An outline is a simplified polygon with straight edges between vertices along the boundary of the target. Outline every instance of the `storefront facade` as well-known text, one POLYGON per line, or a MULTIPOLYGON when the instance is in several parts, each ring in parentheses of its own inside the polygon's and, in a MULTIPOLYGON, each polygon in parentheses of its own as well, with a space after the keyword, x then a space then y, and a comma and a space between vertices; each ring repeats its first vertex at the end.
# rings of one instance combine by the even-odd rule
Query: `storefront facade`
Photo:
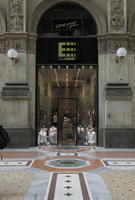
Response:
MULTIPOLYGON (((135 147, 135 66, 134 62, 135 58, 134 52, 135 44, 134 27, 135 29, 134 18, 135 13, 134 8, 135 5, 134 0, 118 0, 117 2, 113 0, 104 0, 100 2, 96 0, 94 2, 86 0, 72 1, 58 1, 53 0, 49 1, 25 0, 9 0, 4 2, 0 0, 0 90, 1 94, 0 99, 0 121, 9 134, 11 147, 22 147, 35 146, 37 143, 37 134, 39 127, 46 123, 47 127, 51 120, 51 116, 54 111, 58 111, 61 120, 60 112, 64 114, 64 110, 57 105, 67 105, 66 109, 75 110, 72 114, 76 116, 75 122, 76 126, 81 125, 86 126, 89 124, 87 115, 90 108, 94 108, 96 112, 96 122, 97 146, 110 147, 135 147), (7 51, 14 48, 18 53, 16 60, 8 58, 7 51), (116 54, 117 50, 122 47, 126 50, 126 55, 119 57, 116 54), (72 92, 73 85, 79 89, 72 92), (77 118, 79 114, 81 119, 78 125, 77 118), (48 97, 52 98, 51 104, 48 97), (59 83, 63 89, 59 89, 59 83), (43 97, 42 92, 46 93, 43 97), (51 73, 55 74, 54 78, 51 73), (42 80, 44 76, 46 80, 42 80), (79 91, 83 91, 81 95, 79 91), (57 98, 57 102, 53 100, 57 98), (69 105, 73 105, 72 109, 69 105)), ((60 131, 57 144, 60 145, 60 131)), ((73 145, 78 144, 77 136, 73 145)))

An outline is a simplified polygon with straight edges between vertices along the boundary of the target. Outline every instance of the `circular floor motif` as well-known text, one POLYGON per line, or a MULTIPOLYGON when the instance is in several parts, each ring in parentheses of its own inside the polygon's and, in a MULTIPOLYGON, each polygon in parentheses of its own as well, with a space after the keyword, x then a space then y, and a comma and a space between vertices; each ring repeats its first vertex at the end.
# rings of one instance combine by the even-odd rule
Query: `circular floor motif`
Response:
POLYGON ((49 161, 48 161, 44 164, 50 166, 57 168, 73 168, 78 167, 76 168, 83 167, 90 165, 90 162, 84 160, 72 158, 59 158, 61 159, 57 159, 49 161))
POLYGON ((58 156, 56 157, 46 158, 38 160, 35 160, 32 165, 32 167, 52 172, 85 172, 93 169, 100 168, 104 166, 101 161, 89 158, 78 156, 58 156), (50 165, 50 162, 54 164, 54 165, 50 165), (61 167, 58 167, 58 165, 61 165, 61 167), (74 165, 78 165, 78 167, 76 166, 74 165), (55 164, 57 166, 54 166, 55 164), (57 159, 57 163, 56 161, 57 159), (84 164, 85 162, 85 166, 84 164), (80 166, 81 165, 83 166, 80 166))

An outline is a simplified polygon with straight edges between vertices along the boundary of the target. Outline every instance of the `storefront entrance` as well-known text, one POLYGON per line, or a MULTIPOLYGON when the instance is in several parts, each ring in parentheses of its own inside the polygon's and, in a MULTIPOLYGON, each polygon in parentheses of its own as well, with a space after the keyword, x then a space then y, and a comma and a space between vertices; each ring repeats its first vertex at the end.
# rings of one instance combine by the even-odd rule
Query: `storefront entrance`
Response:
MULTIPOLYGON (((43 15, 39 23, 38 29, 37 52, 37 96, 36 100, 37 104, 37 131, 41 130, 41 127, 45 126, 49 144, 54 145, 88 145, 89 141, 88 134, 92 130, 97 136, 98 116, 98 97, 97 92, 98 60, 97 41, 96 37, 97 29, 94 19, 86 10, 75 4, 59 4, 48 11, 43 15), (54 138, 52 139, 53 134, 54 138)), ((95 139, 94 145, 96 143, 95 139)))

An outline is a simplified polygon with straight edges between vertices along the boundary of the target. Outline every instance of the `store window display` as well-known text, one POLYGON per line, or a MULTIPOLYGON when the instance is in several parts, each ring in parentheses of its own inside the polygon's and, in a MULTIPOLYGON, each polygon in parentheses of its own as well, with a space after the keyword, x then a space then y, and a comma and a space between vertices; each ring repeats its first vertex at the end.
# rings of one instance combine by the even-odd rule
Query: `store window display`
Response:
POLYGON ((39 147, 41 145, 48 145, 49 143, 47 139, 47 129, 44 125, 40 130, 38 134, 38 143, 39 147))
POLYGON ((54 125, 54 124, 50 127, 49 132, 49 136, 48 136, 50 144, 56 144, 57 142, 57 129, 54 125))

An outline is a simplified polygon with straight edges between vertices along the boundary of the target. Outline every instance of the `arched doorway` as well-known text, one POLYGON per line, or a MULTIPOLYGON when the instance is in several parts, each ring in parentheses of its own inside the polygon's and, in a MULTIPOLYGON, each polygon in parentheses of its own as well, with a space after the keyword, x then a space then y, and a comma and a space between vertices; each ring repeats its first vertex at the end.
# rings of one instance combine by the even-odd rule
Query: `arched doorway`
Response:
POLYGON ((37 45, 37 57, 36 61, 37 65, 37 118, 36 125, 37 123, 37 130, 41 128, 44 124, 48 130, 48 137, 51 144, 66 145, 86 145, 88 141, 87 136, 88 126, 93 127, 97 134, 98 127, 98 97, 97 93, 98 69, 97 32, 97 28, 94 18, 84 8, 72 3, 61 3, 48 10, 40 19, 37 30, 38 34, 37 45), (49 135, 50 134, 52 129, 52 136, 54 132, 57 136, 52 139, 49 135))

